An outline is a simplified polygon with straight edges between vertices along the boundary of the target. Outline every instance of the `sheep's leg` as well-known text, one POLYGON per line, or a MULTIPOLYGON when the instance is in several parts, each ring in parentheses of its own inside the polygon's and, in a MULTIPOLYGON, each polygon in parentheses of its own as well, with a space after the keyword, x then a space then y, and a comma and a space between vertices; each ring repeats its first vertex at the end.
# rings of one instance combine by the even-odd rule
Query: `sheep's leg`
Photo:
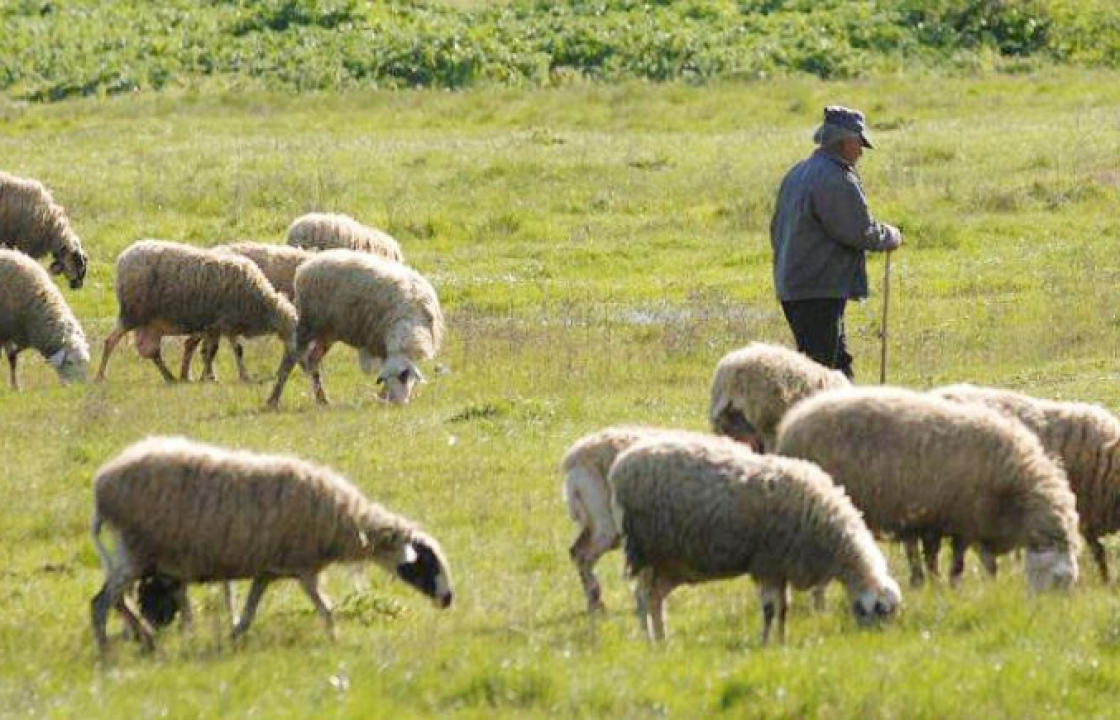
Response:
POLYGON ((204 336, 202 355, 204 366, 204 370, 201 379, 204 381, 216 381, 216 375, 214 369, 214 362, 217 353, 220 340, 220 335, 215 333, 210 335, 209 333, 204 336))
POLYGON ((293 352, 285 352, 277 372, 277 378, 266 404, 269 408, 273 409, 277 408, 281 396, 285 385, 300 356, 301 352, 298 348, 293 352))
POLYGON ((950 585, 955 588, 959 585, 963 575, 965 553, 967 545, 962 538, 955 536, 951 538, 952 554, 952 563, 950 573, 950 585))
POLYGON ((811 593, 814 611, 819 612, 826 610, 825 598, 827 589, 827 585, 823 583, 813 587, 811 593))
POLYGON ((590 528, 585 528, 570 549, 570 553, 578 569, 588 602, 588 608, 589 612, 601 611, 605 609, 601 599, 601 587, 597 577, 594 573, 594 566, 603 555, 610 550, 619 546, 621 537, 615 532, 608 534, 601 533, 593 534, 590 528))
POLYGON ((650 624, 650 602, 653 580, 653 568, 645 568, 638 573, 634 593, 636 608, 636 612, 642 633, 646 635, 648 639, 653 640, 653 634, 650 624))
POLYGON ((175 383, 175 378, 165 363, 159 350, 157 350, 151 359, 161 374, 164 380, 168 383, 175 383))
POLYGON ((926 569, 930 577, 934 578, 939 577, 938 556, 940 551, 941 541, 941 533, 931 531, 922 535, 921 542, 923 555, 926 569))
POLYGON ((248 630, 255 616, 261 598, 270 581, 270 578, 260 577, 255 577, 252 581, 246 601, 245 606, 240 618, 233 629, 232 635, 232 639, 236 640, 248 630))
POLYGON ((995 554, 985 547, 979 548, 979 555, 982 565, 989 577, 994 579, 997 575, 998 571, 998 563, 995 554))
POLYGON ((226 581, 221 583, 221 596, 224 610, 228 617, 232 618, 233 614, 233 608, 232 581, 226 581))
POLYGON ((122 327, 118 325, 105 340, 101 361, 95 381, 100 382, 105 379, 105 373, 109 358, 119 342, 128 331, 122 327))
POLYGON ((180 582, 177 587, 175 594, 181 612, 180 621, 180 630, 185 631, 190 630, 193 626, 193 614, 188 595, 186 582, 180 582))
POLYGON ((910 584, 911 588, 918 588, 923 585, 925 580, 923 568, 923 564, 919 548, 919 541, 915 538, 907 538, 903 540, 905 552, 910 570, 910 584))
POLYGON ((318 590, 318 574, 307 574, 299 578, 300 585, 308 596, 315 607, 319 617, 323 620, 327 634, 332 641, 336 638, 329 600, 318 590))
POLYGON ((10 385, 13 390, 19 390, 20 388, 17 377, 17 360, 19 350, 13 345, 9 345, 5 350, 9 366, 10 376, 10 385))
POLYGON ((1098 537, 1087 537, 1086 539, 1098 568, 1102 580, 1106 585, 1110 582, 1108 563, 1106 550, 1098 537))
POLYGON ((135 637, 139 639, 145 649, 150 650, 154 646, 152 633, 140 619, 131 611, 124 599, 125 591, 136 579, 124 565, 113 570, 107 578, 101 589, 91 600, 91 622, 98 647, 102 653, 107 649, 108 641, 106 630, 109 608, 115 608, 119 612, 135 637))
POLYGON ((175 379, 162 358, 161 347, 162 333, 150 328, 138 328, 135 333, 136 348, 141 357, 149 359, 154 363, 167 383, 174 383, 175 379))
POLYGON ((785 582, 772 584, 768 583, 759 585, 759 591, 763 616, 763 629, 761 639, 763 645, 768 644, 770 633, 774 618, 778 618, 778 638, 781 643, 785 643, 785 625, 790 597, 788 587, 785 582))
POLYGON ((312 388, 317 402, 322 405, 327 405, 329 402, 322 385, 321 376, 321 363, 334 341, 319 338, 313 345, 307 361, 307 365, 311 379, 312 388))
POLYGON ((227 337, 233 353, 239 376, 240 381, 245 383, 252 382, 246 366, 244 356, 244 344, 241 339, 237 335, 232 335, 227 337))
POLYGON ((603 610, 603 606, 600 598, 601 590, 597 579, 592 570, 591 564, 589 560, 590 528, 584 527, 570 548, 569 554, 576 566, 587 601, 589 612, 603 610))
POLYGON ((664 641, 665 637, 665 611, 664 600, 676 584, 653 572, 653 580, 649 600, 649 610, 653 640, 664 641))
POLYGON ((180 380, 183 382, 191 382, 191 365, 195 351, 202 338, 197 335, 190 335, 184 342, 183 351, 180 368, 180 380))

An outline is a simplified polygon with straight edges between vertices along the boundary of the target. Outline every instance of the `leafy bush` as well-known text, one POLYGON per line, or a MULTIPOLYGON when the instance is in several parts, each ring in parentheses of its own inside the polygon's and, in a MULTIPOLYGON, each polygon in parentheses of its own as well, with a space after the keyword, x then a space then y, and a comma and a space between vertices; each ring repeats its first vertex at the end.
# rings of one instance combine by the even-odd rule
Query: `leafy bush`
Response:
POLYGON ((966 68, 990 57, 1116 66, 1120 63, 1120 22, 1109 0, 719 0, 650 1, 646 0, 522 0, 471 9, 414 0, 371 3, 352 0, 169 0, 159 3, 131 0, 103 4, 94 0, 13 0, 0 6, 0 90, 19 98, 48 101, 74 96, 152 89, 212 77, 306 90, 355 86, 460 88, 479 83, 542 84, 561 78, 674 80, 706 81, 715 78, 746 78, 786 72, 807 73, 825 78, 861 76, 905 64, 966 68))

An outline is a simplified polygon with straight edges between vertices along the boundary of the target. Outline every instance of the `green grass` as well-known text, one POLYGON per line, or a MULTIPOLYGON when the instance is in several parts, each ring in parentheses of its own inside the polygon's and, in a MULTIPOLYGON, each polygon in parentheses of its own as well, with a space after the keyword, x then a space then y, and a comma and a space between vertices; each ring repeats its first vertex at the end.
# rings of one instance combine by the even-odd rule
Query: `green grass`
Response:
MULTIPOLYGON (((448 344, 412 405, 380 407, 348 348, 329 355, 324 378, 334 406, 314 408, 304 376, 296 372, 278 413, 261 412, 268 384, 240 385, 223 348, 217 384, 169 386, 127 346, 117 349, 105 385, 60 388, 41 357, 24 355, 22 392, 0 391, 0 717, 494 717, 1070 717, 1113 716, 1120 679, 1120 600, 1085 566, 1084 583, 1069 597, 1027 598, 1022 573, 1010 558, 999 581, 985 582, 971 566, 963 588, 908 592, 900 622, 875 633, 856 630, 836 587, 823 614, 798 597, 786 647, 758 647, 758 602, 747 580, 681 590, 670 598, 670 642, 655 649, 639 638, 617 552, 599 564, 610 614, 592 626, 566 552, 574 534, 560 497, 559 456, 575 438, 609 423, 624 421, 703 429, 711 371, 721 354, 751 340, 790 341, 772 293, 766 228, 777 181, 805 153, 822 104, 841 101, 867 110, 878 145, 860 167, 875 212, 907 233, 893 264, 890 379, 916 388, 965 379, 1119 407, 1120 266, 1117 261, 1120 75, 1056 70, 1037 75, 958 79, 924 73, 840 85, 807 79, 746 85, 578 85, 550 90, 486 89, 301 95, 208 91, 79 100, 42 106, 0 101, 0 150, 6 170, 43 179, 67 208, 93 260, 85 289, 64 292, 88 330, 97 359, 117 309, 111 292, 114 256, 137 237, 152 236, 208 245, 246 237, 279 242, 290 219, 312 208, 346 211, 397 235, 411 263, 433 280, 448 313, 448 344), (91 476, 102 461, 148 433, 175 433, 255 449, 294 452, 345 472, 372 497, 421 522, 442 540, 456 571, 457 607, 443 614, 375 569, 332 569, 325 586, 339 607, 339 642, 328 643, 311 608, 293 583, 272 587, 243 647, 230 646, 213 589, 195 588, 197 627, 192 635, 164 632, 152 657, 117 639, 110 663, 98 664, 88 623, 88 602, 102 579, 88 536, 91 476)), ((877 376, 879 304, 875 299, 848 310, 859 381, 877 376)), ((280 350, 274 340, 250 344, 249 367, 261 378, 274 372, 280 350)), ((889 546, 891 568, 905 578, 901 554, 889 546)), ((876 258, 869 269, 877 291, 883 267, 876 258)))

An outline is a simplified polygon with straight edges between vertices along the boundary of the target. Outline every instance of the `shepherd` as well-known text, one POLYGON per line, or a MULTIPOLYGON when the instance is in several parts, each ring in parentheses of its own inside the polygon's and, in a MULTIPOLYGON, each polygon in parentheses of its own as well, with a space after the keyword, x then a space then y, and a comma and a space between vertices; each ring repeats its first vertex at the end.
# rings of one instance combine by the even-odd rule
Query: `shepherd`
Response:
POLYGON ((774 287, 799 351, 827 367, 841 370, 851 380, 854 375, 845 337, 844 316, 847 301, 865 299, 868 294, 866 251, 891 252, 902 244, 900 229, 873 219, 855 167, 865 148, 873 148, 862 112, 842 106, 826 106, 823 121, 812 138, 818 147, 808 158, 793 166, 782 180, 771 225, 774 287))

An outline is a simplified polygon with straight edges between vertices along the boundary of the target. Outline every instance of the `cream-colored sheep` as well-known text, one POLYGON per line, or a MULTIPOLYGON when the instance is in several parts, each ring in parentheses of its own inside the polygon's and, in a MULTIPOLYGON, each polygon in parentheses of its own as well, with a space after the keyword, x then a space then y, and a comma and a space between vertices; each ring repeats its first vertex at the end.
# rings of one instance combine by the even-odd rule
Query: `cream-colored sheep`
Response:
POLYGON ((332 635, 333 626, 328 603, 318 590, 318 573, 333 562, 373 561, 446 608, 452 601, 451 576, 439 544, 409 521, 372 502, 344 478, 329 469, 292 457, 231 450, 173 437, 152 437, 134 444, 100 468, 93 481, 94 505, 91 533, 107 578, 90 603, 94 635, 102 650, 107 644, 106 625, 109 608, 116 607, 144 644, 152 646, 151 632, 124 603, 125 592, 142 576, 159 574, 186 584, 247 578, 252 580, 244 611, 233 630, 236 638, 249 628, 262 594, 272 579, 296 577, 332 635), (104 522, 116 531, 118 542, 114 553, 101 543, 100 532, 104 522))
MULTIPOLYGON (((1061 468, 1050 459, 1036 437, 1020 423, 983 407, 955 403, 923 393, 888 387, 833 390, 815 395, 795 405, 779 425, 776 452, 815 462, 846 490, 872 530, 911 540, 931 533, 951 536, 965 546, 975 544, 992 556, 1026 547, 1028 580, 1032 589, 1069 586, 1077 580, 1077 516, 1075 501, 1061 468)), ((952 580, 958 580, 961 568, 953 567, 952 580)))
POLYGON ((602 610, 601 587, 592 569, 601 556, 618 545, 621 537, 611 511, 612 492, 607 479, 610 468, 617 455, 635 443, 668 431, 653 428, 633 426, 612 426, 582 437, 571 446, 563 458, 561 466, 565 475, 563 493, 571 518, 579 527, 579 533, 569 551, 570 556, 575 564, 587 599, 589 611, 602 610))
POLYGON ((268 405, 276 408, 288 377, 297 361, 305 363, 317 402, 325 404, 327 399, 322 387, 319 368, 323 357, 334 342, 341 341, 360 350, 363 370, 370 374, 379 367, 378 383, 383 385, 382 396, 394 403, 407 403, 415 383, 424 381, 416 362, 434 357, 439 350, 443 331, 443 317, 435 290, 423 276, 402 264, 385 261, 367 253, 345 250, 327 250, 301 265, 296 275, 296 297, 299 319, 294 350, 283 358, 268 405))
POLYGON ((683 432, 639 441, 617 457, 608 476, 614 489, 616 521, 622 531, 628 571, 639 580, 636 596, 642 627, 653 640, 664 638, 664 599, 675 586, 750 574, 759 586, 763 615, 762 642, 767 642, 773 620, 777 616, 779 637, 783 640, 789 588, 812 588, 837 578, 846 587, 857 620, 862 622, 894 614, 902 599, 897 583, 889 575, 886 561, 852 502, 819 467, 807 462, 770 455, 758 455, 731 439, 683 432))
POLYGON ((89 348, 82 328, 60 292, 44 269, 28 256, 18 251, 0 248, 0 348, 4 349, 9 363, 10 383, 13 389, 19 389, 17 374, 17 356, 23 349, 32 348, 40 352, 54 368, 63 382, 84 381, 90 356, 89 348))
MULTIPOLYGON (((130 245, 118 257, 115 284, 119 310, 117 326, 106 339, 97 379, 103 379, 111 353, 122 336, 135 329, 137 350, 141 356, 152 360, 168 383, 175 380, 164 363, 160 351, 161 338, 165 335, 199 335, 211 337, 251 337, 274 332, 288 347, 294 335, 297 318, 292 304, 276 291, 253 262, 237 255, 165 241, 143 240, 130 245)), ((206 360, 208 367, 214 361, 211 355, 206 360)))
POLYGON ((709 416, 713 431, 746 443, 756 450, 765 451, 773 447, 777 425, 786 412, 794 403, 823 390, 847 387, 851 383, 841 372, 824 367, 801 353, 784 347, 755 342, 725 355, 718 363, 711 386, 709 416))
POLYGON ((63 207, 55 202, 49 190, 37 180, 19 177, 0 171, 0 246, 16 249, 34 258, 39 258, 49 253, 53 258, 50 268, 52 273, 66 275, 72 290, 82 287, 88 264, 88 259, 79 238, 72 228, 63 207))
POLYGON ((933 394, 955 401, 983 404, 1022 422, 1037 435, 1047 451, 1061 461, 1076 499, 1081 532, 1088 543, 1103 581, 1108 582, 1109 574, 1106 552, 1100 537, 1120 530, 1120 420, 1100 406, 1088 403, 1051 401, 1008 390, 961 384, 934 389, 933 394))
POLYGON ((298 217, 289 227, 287 234, 287 245, 312 250, 322 250, 339 248, 371 253, 395 262, 404 262, 404 257, 397 241, 385 232, 362 224, 346 214, 313 212, 298 217))

